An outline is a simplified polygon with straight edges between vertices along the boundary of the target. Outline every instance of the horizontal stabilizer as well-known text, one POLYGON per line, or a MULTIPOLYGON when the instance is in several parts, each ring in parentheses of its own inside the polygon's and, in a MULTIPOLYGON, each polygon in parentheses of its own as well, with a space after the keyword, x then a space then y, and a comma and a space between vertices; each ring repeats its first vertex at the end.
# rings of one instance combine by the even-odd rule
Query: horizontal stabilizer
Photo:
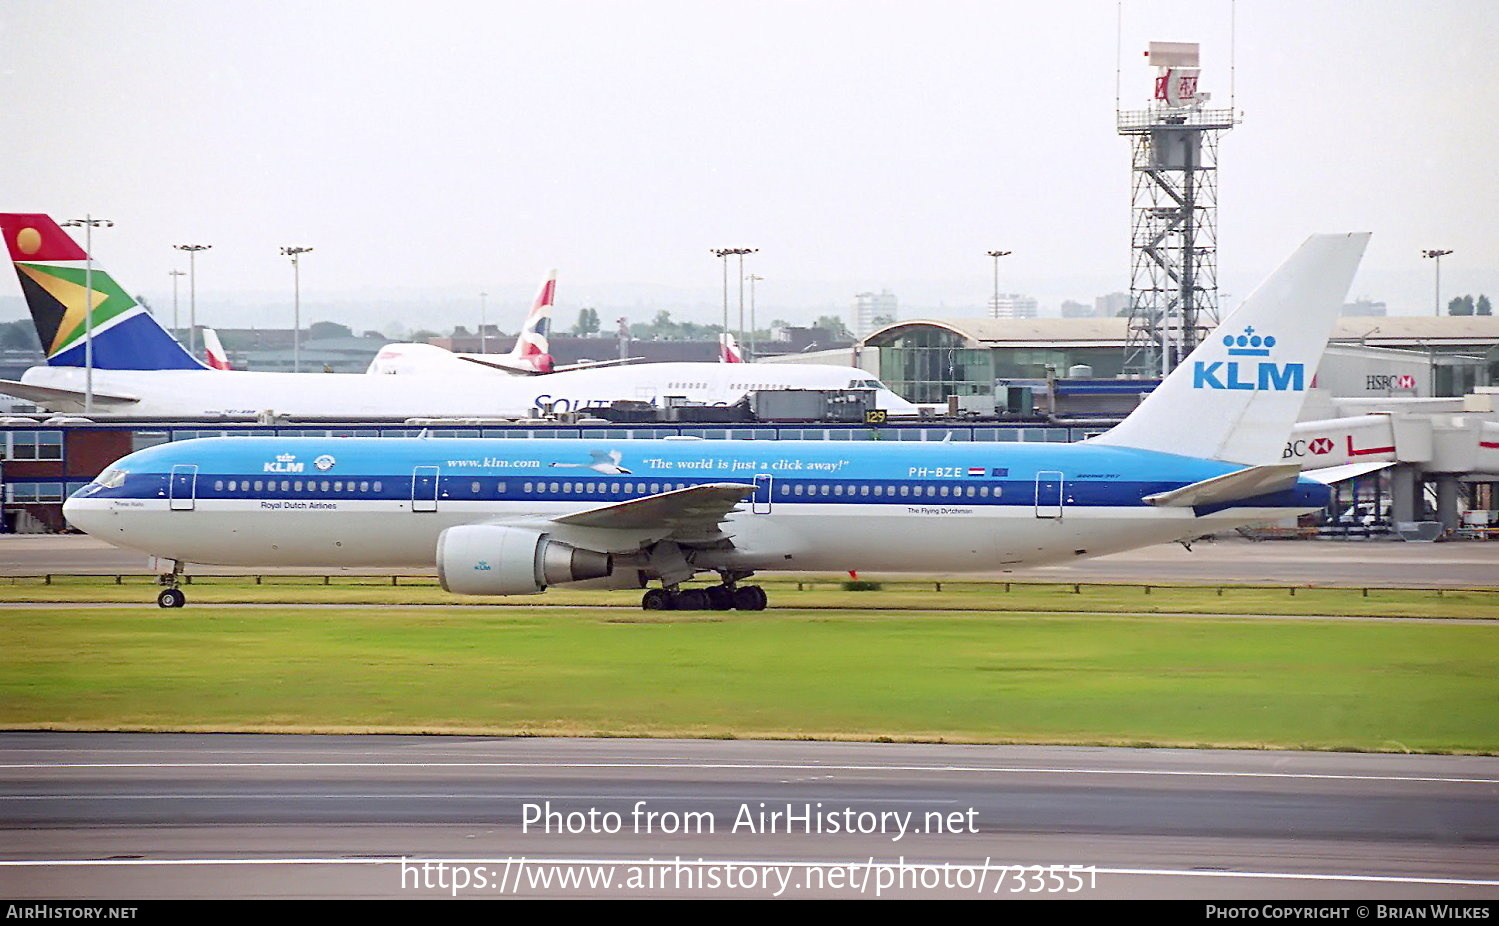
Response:
MULTIPOLYGON (((0 392, 21 399, 40 405, 51 407, 54 403, 71 402, 78 404, 81 408, 86 402, 86 395, 85 391, 35 385, 9 380, 0 380, 0 392)), ((136 403, 140 401, 138 397, 126 394, 105 392, 95 389, 93 395, 94 404, 105 406, 122 406, 136 403)))
POLYGON ((1372 461, 1370 462, 1353 463, 1312 470, 1305 470, 1301 473, 1308 478, 1326 485, 1330 485, 1381 470, 1394 465, 1394 461, 1372 461))
POLYGON ((691 487, 559 516, 552 519, 556 523, 581 527, 646 530, 669 528, 675 533, 694 533, 712 531, 742 502, 755 493, 755 485, 719 483, 691 487))
POLYGON ((1301 472, 1298 464, 1276 464, 1252 467, 1193 483, 1171 491, 1146 496, 1141 500, 1152 505, 1166 507, 1195 507, 1216 505, 1279 491, 1294 485, 1301 472))

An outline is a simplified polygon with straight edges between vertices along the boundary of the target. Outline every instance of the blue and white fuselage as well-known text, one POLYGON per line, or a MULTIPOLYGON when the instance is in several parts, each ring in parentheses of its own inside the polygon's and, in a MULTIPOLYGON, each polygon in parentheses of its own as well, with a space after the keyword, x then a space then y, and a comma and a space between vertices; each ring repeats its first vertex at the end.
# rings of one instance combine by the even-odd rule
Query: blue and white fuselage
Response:
POLYGON ((738 583, 752 573, 779 569, 973 572, 1058 563, 1310 512, 1326 506, 1329 491, 1280 456, 1367 241, 1367 235, 1313 236, 1117 427, 1082 444, 699 441, 219 438, 166 444, 130 455, 65 503, 71 523, 109 542, 177 561, 159 603, 177 608, 185 598, 172 583, 182 562, 248 566, 432 567, 448 590, 466 594, 533 594, 558 584, 638 588, 657 580, 641 601, 646 609, 762 609, 765 591, 738 583), (721 575, 720 586, 682 590, 682 583, 707 570, 721 575), (1237 375, 1252 363, 1254 380, 1237 375))
POLYGON ((73 524, 110 542, 161 557, 209 565, 429 567, 438 561, 438 538, 446 528, 480 524, 536 525, 547 534, 622 556, 643 555, 660 539, 675 539, 697 569, 980 571, 1062 562, 1316 510, 1327 504, 1327 487, 1304 479, 1278 491, 1216 504, 1159 507, 1144 499, 1241 470, 1242 466, 1125 447, 1010 443, 912 444, 794 441, 228 438, 181 441, 133 453, 67 501, 66 514, 73 524), (692 496, 685 490, 740 486, 740 499, 702 537, 669 533, 686 515, 661 514, 661 529, 645 529, 626 518, 586 523, 588 511, 611 512, 636 499, 692 496))

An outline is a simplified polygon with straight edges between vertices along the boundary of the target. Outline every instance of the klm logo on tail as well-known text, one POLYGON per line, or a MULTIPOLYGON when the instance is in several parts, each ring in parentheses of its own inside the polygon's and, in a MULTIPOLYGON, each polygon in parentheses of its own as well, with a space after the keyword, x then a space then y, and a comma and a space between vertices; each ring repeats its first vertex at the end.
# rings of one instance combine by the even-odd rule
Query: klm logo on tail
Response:
MULTIPOLYGON (((1305 368, 1302 362, 1278 364, 1267 359, 1251 360, 1230 359, 1225 361, 1195 361, 1193 365, 1193 389, 1288 391, 1305 391, 1305 368)), ((1222 339, 1230 358, 1268 358, 1276 344, 1276 337, 1258 335, 1250 325, 1239 336, 1225 335, 1222 339)))

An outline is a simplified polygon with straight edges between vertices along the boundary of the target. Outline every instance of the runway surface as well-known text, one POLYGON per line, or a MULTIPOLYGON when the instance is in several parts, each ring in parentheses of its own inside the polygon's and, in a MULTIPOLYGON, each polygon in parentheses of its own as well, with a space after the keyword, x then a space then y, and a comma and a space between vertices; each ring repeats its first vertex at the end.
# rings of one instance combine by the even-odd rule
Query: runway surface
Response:
MULTIPOLYGON (((1193 544, 1191 552, 1176 544, 1160 545, 1060 566, 1034 568, 992 574, 991 578, 1059 582, 1145 582, 1307 584, 1352 586, 1499 587, 1499 542, 1468 541, 1434 544, 1405 543, 1390 541, 1250 541, 1237 538, 1193 544)), ((55 573, 82 574, 148 574, 145 556, 118 549, 86 535, 0 535, 0 575, 55 573)), ((383 574, 382 570, 311 569, 279 570, 192 566, 187 571, 198 574, 273 573, 277 572, 383 574)))
POLYGON ((930 896, 1257 899, 1493 899, 1499 896, 1499 758, 1131 749, 713 741, 142 734, 2 733, 0 741, 0 880, 5 896, 34 898, 548 896, 930 896), (766 833, 760 813, 791 813, 766 833), (1016 865, 1091 867, 1029 870, 1017 880, 1016 865), (542 831, 548 801, 556 816, 551 834, 542 831), (563 887, 564 870, 586 880, 563 887), (628 887, 630 875, 658 880, 628 887))

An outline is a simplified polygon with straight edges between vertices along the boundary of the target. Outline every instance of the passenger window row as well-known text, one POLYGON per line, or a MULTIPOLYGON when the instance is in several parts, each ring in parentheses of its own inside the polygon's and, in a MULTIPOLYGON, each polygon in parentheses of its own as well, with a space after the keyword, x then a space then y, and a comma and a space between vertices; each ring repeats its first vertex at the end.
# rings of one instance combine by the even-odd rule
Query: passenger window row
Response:
MULTIPOLYGON (((382 481, 356 480, 279 480, 279 493, 312 492, 354 494, 380 493, 384 487, 382 481)), ((214 492, 247 493, 277 492, 278 480, 229 480, 217 479, 213 485, 214 492)))
POLYGON ((1002 487, 963 485, 954 486, 942 485, 913 486, 902 484, 851 485, 839 484, 816 484, 808 485, 801 483, 788 484, 782 481, 779 493, 782 497, 799 496, 896 497, 991 498, 1000 498, 1002 493, 1002 487))
MULTIPOLYGON (((853 498, 953 498, 984 499, 1002 497, 1002 487, 986 485, 915 485, 892 483, 808 483, 803 481, 779 480, 777 493, 781 498, 808 497, 853 498)), ((383 493, 383 480, 273 480, 221 479, 213 481, 213 492, 230 494, 273 493, 283 494, 314 493, 354 496, 383 493)), ((657 494, 688 488, 693 484, 667 481, 526 481, 521 484, 522 495, 632 496, 657 494)), ((467 487, 473 496, 484 494, 485 485, 474 479, 467 487)), ((502 497, 508 491, 506 482, 496 482, 489 492, 502 497)), ((451 498, 456 487, 444 487, 442 497, 451 498)))

